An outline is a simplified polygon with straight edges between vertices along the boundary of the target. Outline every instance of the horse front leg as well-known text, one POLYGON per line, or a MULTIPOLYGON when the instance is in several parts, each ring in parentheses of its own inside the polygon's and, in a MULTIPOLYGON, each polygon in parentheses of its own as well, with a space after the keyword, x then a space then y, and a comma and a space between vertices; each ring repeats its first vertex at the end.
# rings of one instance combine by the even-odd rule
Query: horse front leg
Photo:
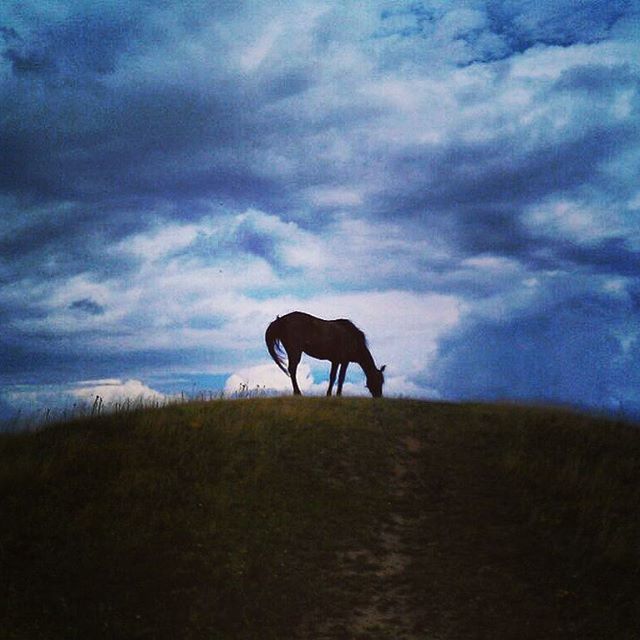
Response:
POLYGON ((291 378, 293 389, 294 395, 302 395, 297 382, 296 375, 297 368, 301 358, 301 352, 297 352, 293 353, 287 352, 288 358, 288 370, 291 378))
POLYGON ((338 368, 339 364, 338 362, 332 362, 331 367, 329 384, 328 389, 326 395, 331 396, 333 386, 335 381, 338 368))
POLYGON ((343 362, 340 366, 340 370, 338 378, 337 395, 340 396, 342 395, 342 391, 343 385, 345 378, 347 369, 349 362, 343 362))

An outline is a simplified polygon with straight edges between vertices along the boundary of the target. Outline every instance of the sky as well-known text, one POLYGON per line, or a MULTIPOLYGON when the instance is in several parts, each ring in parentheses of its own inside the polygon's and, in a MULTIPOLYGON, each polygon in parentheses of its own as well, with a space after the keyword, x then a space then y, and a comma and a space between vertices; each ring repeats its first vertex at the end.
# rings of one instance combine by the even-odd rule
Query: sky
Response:
MULTIPOLYGON (((266 327, 275 317, 297 309, 326 318, 348 317, 364 330, 377 365, 387 364, 385 394, 448 400, 507 400, 560 403, 613 411, 640 412, 640 73, 640 3, 634 0, 304 1, 9 0, 0 5, 0 417, 102 397, 164 397, 257 385, 286 391, 291 382, 271 362, 263 342, 266 327)), ((305 358, 300 373, 303 392, 323 392, 329 363, 305 358)), ((345 392, 366 395, 362 372, 352 364, 345 392)))

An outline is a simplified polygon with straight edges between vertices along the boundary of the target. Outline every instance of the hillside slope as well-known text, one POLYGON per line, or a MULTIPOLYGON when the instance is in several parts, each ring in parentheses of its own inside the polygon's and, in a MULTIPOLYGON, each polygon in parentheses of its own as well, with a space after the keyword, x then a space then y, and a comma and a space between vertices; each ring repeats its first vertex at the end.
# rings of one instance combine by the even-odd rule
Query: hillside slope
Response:
POLYGON ((132 638, 411 638, 640 639, 640 432, 636 428, 549 409, 480 405, 454 405, 402 400, 275 398, 188 404, 81 420, 36 432, 0 436, 0 637, 13 639, 132 638))

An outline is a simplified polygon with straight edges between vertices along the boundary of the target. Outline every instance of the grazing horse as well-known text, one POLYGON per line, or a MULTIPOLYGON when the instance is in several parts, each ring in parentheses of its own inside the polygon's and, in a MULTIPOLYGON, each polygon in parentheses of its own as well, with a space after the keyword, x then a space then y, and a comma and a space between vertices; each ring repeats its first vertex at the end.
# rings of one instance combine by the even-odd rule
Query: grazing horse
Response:
POLYGON ((367 346, 365 334, 348 319, 324 320, 302 312, 293 312, 276 319, 268 327, 265 334, 265 339, 268 350, 274 361, 291 379, 295 396, 301 394, 296 378, 296 371, 303 352, 317 359, 332 361, 327 397, 331 394, 339 366, 337 395, 341 395, 347 368, 350 362, 358 362, 366 376, 366 385, 373 397, 381 397, 384 378, 383 373, 385 366, 378 369, 367 346), (288 359, 288 372, 283 363, 283 349, 288 359))

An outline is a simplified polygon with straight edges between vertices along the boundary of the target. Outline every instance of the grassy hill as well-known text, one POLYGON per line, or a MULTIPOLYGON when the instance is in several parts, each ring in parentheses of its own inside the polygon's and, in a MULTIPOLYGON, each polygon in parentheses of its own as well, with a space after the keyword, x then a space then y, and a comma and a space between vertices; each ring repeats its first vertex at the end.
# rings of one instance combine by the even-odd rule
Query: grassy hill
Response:
POLYGON ((453 405, 403 400, 267 398, 187 404, 83 419, 38 431, 0 436, 0 638, 7 639, 165 638, 170 639, 276 638, 617 639, 640 639, 640 429, 552 409, 483 405, 453 405))

